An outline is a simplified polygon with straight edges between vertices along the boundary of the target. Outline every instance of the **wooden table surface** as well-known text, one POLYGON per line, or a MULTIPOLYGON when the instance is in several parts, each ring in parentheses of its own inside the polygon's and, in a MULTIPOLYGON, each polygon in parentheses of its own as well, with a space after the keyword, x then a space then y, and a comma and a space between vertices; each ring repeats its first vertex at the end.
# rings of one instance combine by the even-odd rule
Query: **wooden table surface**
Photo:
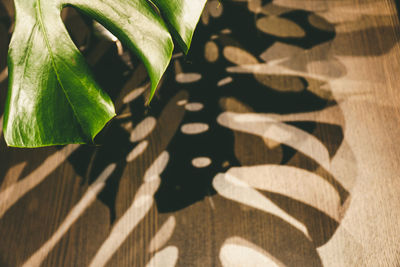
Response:
MULTIPOLYGON (((69 7, 62 15, 74 41, 88 59, 99 82, 114 100, 119 114, 96 140, 96 145, 73 145, 35 149, 7 148, 2 137, 0 147, 0 266, 184 266, 301 266, 400 266, 400 27, 394 0, 229 0, 223 1, 209 0, 196 32, 190 54, 186 57, 177 51, 150 108, 144 106, 148 83, 143 66, 123 47, 102 37, 103 30, 93 30, 77 12, 69 7)), ((12 27, 13 8, 11 0, 1 0, 0 6, 0 94, 2 115, 7 87, 6 53, 12 27)))

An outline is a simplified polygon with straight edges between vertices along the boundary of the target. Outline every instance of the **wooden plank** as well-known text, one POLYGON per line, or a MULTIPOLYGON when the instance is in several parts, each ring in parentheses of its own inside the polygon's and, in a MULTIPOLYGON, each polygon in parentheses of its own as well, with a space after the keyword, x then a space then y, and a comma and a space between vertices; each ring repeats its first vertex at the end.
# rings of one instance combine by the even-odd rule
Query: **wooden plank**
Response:
MULTIPOLYGON (((0 266, 313 266, 400 266, 400 182, 399 178, 400 144, 400 82, 398 73, 400 65, 400 27, 395 1, 320 0, 226 1, 209 0, 195 35, 189 56, 176 55, 150 108, 144 107, 146 96, 146 80, 142 66, 132 59, 136 68, 132 71, 129 54, 118 55, 116 45, 102 41, 85 51, 101 84, 116 100, 120 114, 98 138, 99 146, 66 146, 31 150, 7 148, 2 139, 0 146, 0 266)), ((0 51, 6 51, 7 26, 0 23, 0 51)), ((0 85, 3 96, 7 86, 4 80, 0 85)), ((0 57, 0 66, 5 66, 5 57, 0 57)), ((4 10, 10 10, 9 0, 4 10)))

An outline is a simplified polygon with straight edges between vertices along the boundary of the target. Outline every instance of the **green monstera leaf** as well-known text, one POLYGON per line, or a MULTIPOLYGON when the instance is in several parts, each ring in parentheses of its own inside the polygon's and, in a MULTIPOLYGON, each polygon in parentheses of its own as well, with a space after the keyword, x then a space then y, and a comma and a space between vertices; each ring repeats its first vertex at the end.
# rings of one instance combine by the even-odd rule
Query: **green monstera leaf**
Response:
POLYGON ((16 16, 16 23, 9 50, 9 87, 4 116, 4 136, 8 146, 25 147, 35 147, 76 143, 90 143, 109 120, 115 116, 114 106, 109 96, 103 92, 94 79, 83 57, 72 41, 61 19, 60 12, 66 6, 73 6, 102 24, 116 36, 142 60, 147 69, 151 82, 151 98, 159 81, 170 61, 173 49, 172 35, 184 52, 188 51, 194 30, 205 4, 206 0, 36 0, 15 0, 16 16))

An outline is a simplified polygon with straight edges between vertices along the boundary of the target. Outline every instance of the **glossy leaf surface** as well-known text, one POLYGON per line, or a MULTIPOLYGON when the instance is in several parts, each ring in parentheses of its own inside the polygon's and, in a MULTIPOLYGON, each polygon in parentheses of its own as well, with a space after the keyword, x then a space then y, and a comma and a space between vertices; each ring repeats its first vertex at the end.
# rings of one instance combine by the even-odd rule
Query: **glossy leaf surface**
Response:
POLYGON ((194 30, 204 7, 206 0, 191 1, 183 0, 152 0, 153 3, 159 8, 162 15, 165 19, 174 37, 184 52, 187 53, 189 49, 194 30))
MULTIPOLYGON (((103 92, 94 79, 85 60, 73 43, 60 17, 61 9, 68 5, 72 6, 103 24, 141 59, 146 67, 151 81, 151 96, 153 95, 159 81, 170 61, 173 49, 173 43, 171 35, 159 13, 148 0, 15 0, 16 16, 16 24, 9 51, 9 89, 4 116, 4 135, 8 146, 27 147, 34 147, 74 143, 90 143, 107 122, 115 115, 114 106, 109 96, 103 92)), ((206 0, 159 0, 154 3, 166 19, 172 34, 186 53, 190 45, 191 37, 206 0)))

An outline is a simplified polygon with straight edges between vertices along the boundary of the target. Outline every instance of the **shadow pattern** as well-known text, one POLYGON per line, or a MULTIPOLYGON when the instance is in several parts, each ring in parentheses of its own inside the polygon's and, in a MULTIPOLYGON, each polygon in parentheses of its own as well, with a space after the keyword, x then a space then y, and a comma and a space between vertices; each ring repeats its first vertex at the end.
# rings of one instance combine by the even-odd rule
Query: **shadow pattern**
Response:
MULTIPOLYGON (((360 41, 364 33, 390 29, 385 27, 373 28, 344 34, 335 32, 335 25, 311 11, 278 6, 268 0, 256 1, 221 1, 209 0, 194 37, 189 56, 176 52, 150 108, 145 106, 146 93, 142 91, 128 101, 126 97, 131 89, 145 87, 147 82, 145 75, 140 74, 140 62, 127 51, 122 51, 93 28, 91 21, 72 9, 64 20, 73 40, 92 65, 97 79, 117 104, 118 116, 98 137, 96 146, 81 146, 67 159, 74 172, 69 181, 77 179, 82 190, 93 184, 106 167, 115 162, 116 166, 97 199, 109 209, 108 231, 123 217, 134 197, 131 193, 137 191, 147 170, 164 150, 170 157, 160 176, 162 182, 154 196, 156 206, 148 214, 155 214, 156 221, 149 215, 139 223, 137 229, 144 231, 149 224, 160 226, 171 216, 176 219, 176 228, 166 244, 176 246, 179 250, 178 266, 225 266, 221 254, 222 249, 232 237, 240 237, 252 243, 284 266, 323 266, 317 248, 327 243, 335 233, 350 202, 350 188, 346 188, 331 172, 328 164, 346 144, 344 137, 344 118, 326 80, 313 76, 297 74, 307 72, 310 63, 325 60, 331 64, 329 70, 317 69, 319 73, 335 78, 346 76, 346 68, 330 54, 359 56, 374 55, 388 51, 395 45, 393 41, 384 42, 382 49, 371 49, 367 51, 350 51, 343 48, 331 49, 330 43, 351 34, 353 39, 360 41), (301 231, 283 216, 257 208, 251 203, 223 195, 214 183, 219 174, 229 174, 232 169, 249 168, 269 165, 290 167, 316 175, 332 187, 339 197, 339 203, 331 203, 334 210, 339 210, 339 215, 319 210, 316 206, 284 193, 284 187, 280 192, 249 186, 254 194, 258 194, 305 227, 307 231, 301 231), (309 119, 295 120, 296 115, 315 114, 334 107, 338 124, 309 119), (321 144, 328 156, 328 163, 318 154, 300 148, 311 139, 314 144, 321 144), (135 138, 136 128, 149 118, 156 119, 156 126, 146 125, 144 138, 135 138), (294 72, 288 74, 263 72, 262 66, 284 66, 294 72), (250 128, 250 121, 235 121, 242 115, 253 115, 257 118, 276 118, 272 121, 255 121, 250 128), (147 142, 147 148, 130 160, 131 152, 141 146, 147 142), (229 123, 221 123, 223 116, 234 113, 235 117, 229 123), (246 218, 252 223, 236 223, 238 218, 246 218), (258 133, 264 127, 272 136, 258 133), (293 143, 299 133, 306 138, 293 143), (307 53, 312 49, 318 50, 318 55, 307 53), (288 50, 273 50, 276 46, 288 50), (201 248, 193 244, 205 244, 201 248)), ((124 263, 131 266, 143 266, 155 253, 147 251, 153 236, 142 236, 137 233, 129 235, 120 250, 132 252, 133 243, 136 249, 126 257, 124 263)), ((19 176, 24 177, 37 168, 51 151, 47 149, 32 151, 8 149, 14 164, 30 159, 19 176)), ((6 249, 1 245, 0 264, 11 262, 12 266, 24 261, 17 256, 12 260, 3 255, 6 249)), ((0 11, 0 35, 11 26, 11 21, 0 11)), ((5 177, 11 163, 6 159, 0 167, 0 177, 5 177)), ((12 221, 12 209, 1 218, 3 224, 12 221)), ((121 266, 117 255, 110 259, 110 265, 121 266)), ((101 245, 96 243, 87 258, 92 257, 101 245)), ((355 157, 349 157, 354 168, 353 175, 357 173, 355 157)), ((30 195, 14 209, 28 204, 30 195)), ((33 246, 38 247, 43 241, 38 237, 33 246)), ((7 150, 2 140, 1 149, 7 150)), ((108 232, 98 238, 105 239, 108 232)), ((53 263, 50 256, 46 263, 53 263)), ((44 196, 40 202, 48 200, 44 196)))

